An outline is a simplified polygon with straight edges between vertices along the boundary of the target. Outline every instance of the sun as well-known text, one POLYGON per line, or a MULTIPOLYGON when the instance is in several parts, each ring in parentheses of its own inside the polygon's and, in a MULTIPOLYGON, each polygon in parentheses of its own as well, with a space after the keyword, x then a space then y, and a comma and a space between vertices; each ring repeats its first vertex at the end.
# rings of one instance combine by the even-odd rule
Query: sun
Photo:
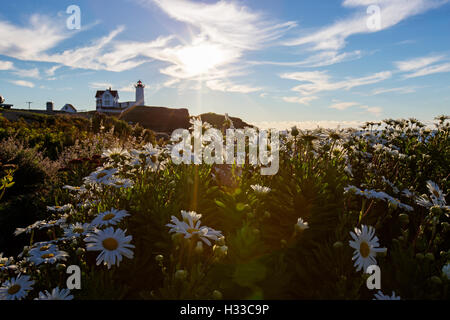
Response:
POLYGON ((227 54, 225 50, 219 45, 211 44, 201 44, 197 45, 186 46, 177 52, 178 58, 186 73, 187 73, 191 76, 196 76, 206 74, 220 65, 225 64, 230 57, 227 54))

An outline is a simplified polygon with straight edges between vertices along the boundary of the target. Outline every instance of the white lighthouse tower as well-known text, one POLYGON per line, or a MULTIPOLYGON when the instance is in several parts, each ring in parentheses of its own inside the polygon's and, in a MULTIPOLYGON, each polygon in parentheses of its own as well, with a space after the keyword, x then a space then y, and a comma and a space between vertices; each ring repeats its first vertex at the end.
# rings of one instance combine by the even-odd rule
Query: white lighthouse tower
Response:
POLYGON ((144 95, 144 91, 145 85, 139 80, 135 86, 136 90, 136 102, 135 102, 137 106, 144 106, 145 104, 144 95))

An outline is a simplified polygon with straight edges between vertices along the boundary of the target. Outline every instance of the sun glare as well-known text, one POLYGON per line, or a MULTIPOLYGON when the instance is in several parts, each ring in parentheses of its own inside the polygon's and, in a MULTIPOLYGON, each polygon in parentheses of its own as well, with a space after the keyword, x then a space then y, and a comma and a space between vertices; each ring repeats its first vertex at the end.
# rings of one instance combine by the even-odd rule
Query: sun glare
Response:
POLYGON ((216 67, 226 62, 228 58, 226 52, 219 45, 209 44, 199 44, 201 45, 188 46, 182 49, 178 53, 178 57, 186 72, 193 76, 205 74, 207 73, 216 67))

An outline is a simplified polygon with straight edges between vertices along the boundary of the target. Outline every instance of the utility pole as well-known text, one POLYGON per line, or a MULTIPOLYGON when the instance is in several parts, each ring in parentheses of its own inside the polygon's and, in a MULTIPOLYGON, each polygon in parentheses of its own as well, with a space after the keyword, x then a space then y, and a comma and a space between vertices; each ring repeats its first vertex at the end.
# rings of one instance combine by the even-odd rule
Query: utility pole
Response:
POLYGON ((29 106, 29 111, 31 108, 31 104, 34 102, 26 102, 29 106))

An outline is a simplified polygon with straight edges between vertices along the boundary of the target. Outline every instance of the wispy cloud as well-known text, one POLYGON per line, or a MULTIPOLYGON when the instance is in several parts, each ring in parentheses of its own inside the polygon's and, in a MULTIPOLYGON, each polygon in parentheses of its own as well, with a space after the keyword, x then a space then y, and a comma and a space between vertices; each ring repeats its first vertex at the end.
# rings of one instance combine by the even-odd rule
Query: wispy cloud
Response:
POLYGON ((415 58, 403 61, 399 61, 395 62, 395 64, 398 69, 399 70, 404 72, 417 70, 428 66, 437 62, 439 62, 446 58, 445 57, 444 55, 433 55, 435 56, 431 56, 415 58))
POLYGON ((376 116, 380 116, 384 110, 380 107, 372 107, 365 105, 363 105, 357 102, 339 102, 329 106, 329 108, 338 110, 342 111, 352 107, 357 107, 366 111, 367 112, 376 116))
POLYGON ((12 62, 8 61, 1 61, 0 59, 0 70, 10 70, 14 69, 14 64, 12 62))
POLYGON ((359 105, 359 103, 351 102, 340 102, 342 103, 337 103, 330 106, 329 108, 334 109, 341 110, 345 110, 353 106, 359 105))
POLYGON ((54 66, 45 70, 46 75, 50 77, 53 77, 55 75, 56 71, 62 67, 61 65, 58 65, 54 66))
POLYGON ((416 91, 418 87, 396 87, 392 88, 380 88, 373 90, 371 94, 374 95, 378 95, 388 93, 392 93, 407 94, 416 92, 416 91))
POLYGON ((303 67, 307 67, 311 68, 328 66, 343 62, 356 60, 362 58, 363 54, 361 50, 354 50, 356 51, 339 53, 338 51, 324 51, 310 56, 300 61, 292 62, 261 61, 251 61, 250 64, 257 65, 267 65, 282 66, 303 67))
POLYGON ((365 110, 370 113, 376 116, 380 116, 382 114, 383 110, 381 107, 374 107, 364 106, 360 106, 360 108, 365 110))
POLYGON ((32 69, 15 69, 12 73, 20 77, 25 78, 29 78, 40 79, 40 72, 38 68, 34 68, 32 69))
POLYGON ((28 81, 22 80, 10 80, 9 82, 18 86, 29 87, 29 88, 33 88, 35 87, 34 83, 28 81))
POLYGON ((305 97, 283 97, 284 102, 293 103, 305 105, 309 105, 312 101, 319 99, 317 96, 307 96, 305 97))
POLYGON ((91 89, 103 89, 103 90, 114 86, 110 83, 104 82, 92 82, 88 84, 91 89))
POLYGON ((450 63, 445 63, 443 64, 435 65, 420 69, 412 73, 405 75, 405 78, 412 78, 424 76, 439 73, 445 73, 450 72, 450 63))
POLYGON ((0 22, 0 53, 20 60, 56 63, 56 65, 44 72, 51 78, 59 66, 118 72, 132 69, 155 60, 164 62, 169 65, 160 69, 161 73, 170 77, 169 81, 173 84, 181 80, 198 80, 211 81, 209 87, 228 92, 248 92, 257 89, 245 84, 235 84, 232 78, 244 75, 243 69, 247 67, 242 61, 246 52, 258 50, 266 46, 283 35, 285 31, 295 26, 294 22, 277 23, 272 21, 264 14, 252 11, 247 7, 237 3, 223 0, 215 3, 202 3, 186 0, 139 0, 142 5, 156 5, 171 18, 187 25, 192 32, 187 40, 180 35, 173 34, 148 41, 119 41, 116 37, 126 29, 122 26, 117 27, 107 35, 91 42, 91 44, 61 52, 54 50, 58 44, 72 35, 55 23, 53 19, 33 14, 27 26, 17 26, 5 21, 0 22))
POLYGON ((347 38, 353 35, 358 34, 370 33, 375 31, 368 28, 367 23, 369 16, 366 9, 371 5, 376 4, 380 7, 380 27, 377 31, 384 30, 396 25, 408 18, 438 7, 450 1, 448 0, 379 0, 374 2, 373 0, 346 0, 341 4, 345 7, 358 9, 358 11, 348 18, 342 19, 328 26, 311 33, 289 41, 285 42, 286 45, 292 46, 309 45, 309 50, 339 50, 345 47, 347 42, 347 38))
POLYGON ((66 29, 61 27, 54 19, 39 14, 35 14, 30 17, 27 26, 16 26, 7 21, 3 20, 0 21, 0 54, 22 60, 39 60, 39 56, 41 53, 53 48, 63 40, 69 37, 66 29))
POLYGON ((260 91, 262 90, 262 88, 249 86, 247 85, 239 84, 235 84, 229 81, 223 80, 210 80, 206 82, 206 86, 212 90, 225 92, 244 93, 250 93, 260 91))
POLYGON ((292 90, 300 93, 304 95, 310 95, 325 91, 333 91, 342 89, 349 90, 355 87, 377 83, 389 79, 393 74, 389 71, 380 72, 365 77, 355 78, 346 78, 345 80, 334 82, 330 81, 330 77, 325 71, 315 71, 311 72, 298 72, 281 74, 280 78, 294 80, 304 83, 293 88, 292 90))
POLYGON ((188 25, 192 31, 190 39, 184 39, 183 43, 176 46, 168 47, 153 58, 170 63, 170 66, 161 70, 162 73, 175 79, 188 80, 208 80, 210 88, 214 90, 233 92, 247 92, 257 89, 246 85, 233 84, 230 78, 243 75, 242 68, 242 63, 245 53, 263 48, 282 36, 284 32, 296 25, 294 22, 276 23, 263 14, 251 11, 248 7, 229 1, 221 1, 214 3, 202 3, 185 0, 140 0, 141 4, 155 4, 170 17, 188 25))
POLYGON ((448 57, 445 55, 434 55, 428 56, 415 58, 403 61, 399 61, 395 62, 397 69, 401 72, 407 72, 404 76, 405 79, 419 77, 439 73, 443 73, 450 72, 450 63, 448 57))

